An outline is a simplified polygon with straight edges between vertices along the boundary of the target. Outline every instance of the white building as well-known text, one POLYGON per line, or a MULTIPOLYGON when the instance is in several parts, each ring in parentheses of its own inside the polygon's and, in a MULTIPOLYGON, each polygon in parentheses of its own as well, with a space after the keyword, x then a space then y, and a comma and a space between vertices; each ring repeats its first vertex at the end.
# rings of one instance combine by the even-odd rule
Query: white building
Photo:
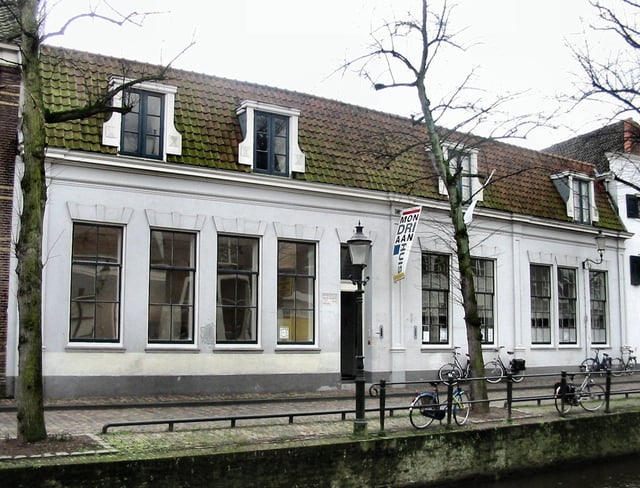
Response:
MULTIPOLYGON (((427 156, 425 129, 407 119, 304 94, 172 69, 165 81, 136 86, 125 95, 133 112, 49 127, 47 156, 48 196, 44 236, 43 345, 45 392, 48 397, 249 391, 282 391, 336 388, 354 376, 355 334, 354 324, 355 288, 350 279, 345 247, 359 221, 373 242, 363 309, 365 370, 368 379, 416 380, 432 378, 440 365, 450 359, 453 346, 467 347, 447 201, 427 156), (401 210, 421 206, 422 214, 403 281, 393 282, 392 247, 401 210)), ((579 364, 596 346, 616 352, 629 338, 625 291, 627 233, 592 165, 492 141, 466 141, 456 152, 471 175, 462 181, 468 196, 479 195, 470 230, 487 361, 498 344, 517 351, 531 371, 553 371, 579 364), (601 261, 593 240, 600 230, 607 239, 601 261), (493 171, 492 183, 479 193, 482 184, 493 171)), ((43 67, 47 104, 61 110, 105 87, 155 70, 152 66, 63 49, 44 48, 43 67)), ((10 395, 17 375, 17 307, 14 295, 9 300, 7 336, 7 382, 10 395)))

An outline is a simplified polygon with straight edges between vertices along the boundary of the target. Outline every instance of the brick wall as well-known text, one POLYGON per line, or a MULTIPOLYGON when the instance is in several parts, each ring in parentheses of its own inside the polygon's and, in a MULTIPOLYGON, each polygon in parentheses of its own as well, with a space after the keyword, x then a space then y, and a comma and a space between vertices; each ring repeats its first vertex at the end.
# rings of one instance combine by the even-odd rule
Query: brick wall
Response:
POLYGON ((13 189, 17 134, 20 82, 19 70, 13 67, 0 65, 0 392, 4 392, 6 387, 6 355, 8 322, 7 318, 9 274, 9 262, 11 246, 11 226, 13 199, 13 189))

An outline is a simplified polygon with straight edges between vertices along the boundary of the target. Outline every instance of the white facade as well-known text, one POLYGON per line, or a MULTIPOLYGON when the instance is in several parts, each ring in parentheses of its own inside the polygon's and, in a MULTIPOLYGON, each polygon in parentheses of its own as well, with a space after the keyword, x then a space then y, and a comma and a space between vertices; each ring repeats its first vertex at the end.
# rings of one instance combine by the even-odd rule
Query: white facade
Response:
MULTIPOLYGON (((341 293, 353 291, 353 284, 340 279, 340 251, 359 221, 373 241, 364 300, 364 344, 365 368, 369 381, 387 377, 393 381, 431 379, 440 365, 450 360, 453 345, 466 349, 466 334, 455 269, 451 267, 450 329, 448 344, 426 345, 422 343, 422 305, 421 252, 437 252, 453 256, 447 203, 409 198, 392 194, 138 159, 49 149, 49 186, 44 237, 43 353, 45 392, 48 397, 240 391, 279 391, 341 387, 341 293), (81 343, 69 341, 72 226, 74 222, 117 224, 124 228, 120 309, 120 339, 118 343, 81 343), (147 335, 149 292, 149 237, 151 228, 194 231, 197 237, 194 344, 184 345, 148 344, 147 335), (216 246, 220 232, 260 238, 258 341, 256 345, 216 345, 216 246), (315 332, 313 345, 285 346, 277 344, 276 254, 278 238, 316 243, 315 332), (405 279, 395 284, 392 279, 391 251, 399 210, 419 205, 423 207, 418 236, 413 246, 405 279)), ((577 365, 590 353, 590 304, 587 269, 581 267, 585 258, 597 259, 593 227, 478 209, 470 228, 473 257, 495 260, 494 341, 486 347, 485 360, 491 358, 495 345, 505 345, 527 360, 527 370, 554 371, 577 365), (559 266, 577 270, 577 344, 561 345, 557 327, 558 307, 556 280, 552 280, 551 344, 531 345, 530 264, 550 266, 554 277, 559 266)), ((614 351, 636 339, 628 328, 635 314, 625 307, 629 299, 620 283, 629 280, 624 271, 627 253, 624 237, 609 234, 603 263, 593 267, 607 272, 607 344, 599 346, 614 351)), ((17 323, 9 326, 9 377, 16 376, 17 323)))

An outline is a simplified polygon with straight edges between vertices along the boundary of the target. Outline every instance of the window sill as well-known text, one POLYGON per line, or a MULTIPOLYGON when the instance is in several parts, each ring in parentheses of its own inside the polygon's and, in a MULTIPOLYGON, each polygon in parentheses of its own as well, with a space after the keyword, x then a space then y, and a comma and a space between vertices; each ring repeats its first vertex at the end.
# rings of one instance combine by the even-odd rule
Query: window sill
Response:
POLYGON ((68 343, 65 347, 66 352, 88 352, 86 351, 95 352, 117 352, 121 353, 126 352, 126 348, 121 344, 90 343, 68 343))
POLYGON ((161 344, 157 345, 156 344, 152 345, 147 345, 144 352, 153 353, 159 352, 162 353, 170 352, 172 353, 176 352, 181 353, 197 353, 201 352, 199 347, 191 344, 182 346, 181 345, 165 344, 161 344))
POLYGON ((256 345, 250 345, 240 344, 236 345, 230 344, 219 344, 213 346, 212 351, 214 353, 263 353, 264 349, 260 346, 256 345))
POLYGON ((307 346, 303 345, 294 345, 288 346, 282 345, 278 345, 275 350, 275 353, 279 354, 280 353, 321 353, 321 348, 315 345, 311 345, 307 346))

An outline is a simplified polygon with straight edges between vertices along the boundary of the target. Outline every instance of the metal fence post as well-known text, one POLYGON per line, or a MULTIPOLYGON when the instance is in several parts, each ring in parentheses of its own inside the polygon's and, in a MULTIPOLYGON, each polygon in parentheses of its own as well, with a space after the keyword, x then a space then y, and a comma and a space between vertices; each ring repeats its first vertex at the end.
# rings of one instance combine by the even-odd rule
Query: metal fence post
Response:
POLYGON ((384 436, 385 434, 385 424, 386 402, 386 380, 382 379, 380 382, 380 393, 379 408, 380 426, 380 430, 379 435, 384 436))
POLYGON ((566 397, 565 396, 567 389, 567 373, 564 369, 561 372, 560 391, 561 405, 561 409, 560 416, 563 417, 565 416, 564 410, 566 397))
POLYGON ((612 377, 611 369, 607 369, 606 371, 605 384, 605 413, 610 413, 610 403, 611 383, 611 375, 612 377))
POLYGON ((447 427, 451 426, 452 411, 453 399, 453 376, 449 372, 447 382, 447 427))
POLYGON ((507 372, 507 409, 508 415, 507 420, 509 423, 512 419, 512 412, 513 390, 513 377, 511 372, 507 372))

